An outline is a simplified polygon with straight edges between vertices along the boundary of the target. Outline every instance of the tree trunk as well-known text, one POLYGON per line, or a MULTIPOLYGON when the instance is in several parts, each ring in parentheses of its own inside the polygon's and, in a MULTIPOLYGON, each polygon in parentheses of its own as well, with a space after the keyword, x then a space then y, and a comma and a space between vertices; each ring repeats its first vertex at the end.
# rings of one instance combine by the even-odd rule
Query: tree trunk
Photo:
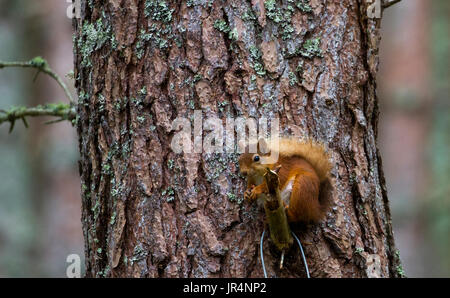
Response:
MULTIPOLYGON (((202 110, 203 118, 215 116, 225 121, 226 117, 279 117, 282 132, 298 136, 308 136, 327 144, 332 157, 333 205, 322 224, 293 228, 302 241, 312 277, 398 277, 402 272, 392 233, 390 212, 380 158, 376 144, 378 113, 375 78, 377 69, 380 19, 367 17, 368 1, 304 1, 274 0, 230 1, 99 0, 81 2, 81 19, 74 20, 75 66, 76 85, 79 95, 78 126, 82 188, 82 220, 84 232, 87 276, 184 277, 263 277, 259 253, 259 240, 264 227, 264 210, 242 200, 246 182, 238 175, 237 154, 219 153, 175 153, 170 146, 173 137, 172 122, 177 117, 193 118, 194 110, 202 110)), ((293 247, 286 256, 284 269, 279 269, 279 254, 265 237, 264 257, 269 277, 305 277, 305 272, 298 249, 293 247)))

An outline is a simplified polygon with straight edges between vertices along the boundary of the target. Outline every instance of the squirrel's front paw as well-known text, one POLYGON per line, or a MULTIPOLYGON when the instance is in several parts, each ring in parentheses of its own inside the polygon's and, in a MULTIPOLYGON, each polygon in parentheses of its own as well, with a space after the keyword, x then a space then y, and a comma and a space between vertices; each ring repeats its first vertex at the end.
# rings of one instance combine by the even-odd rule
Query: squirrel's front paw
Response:
POLYGON ((251 188, 247 189, 244 195, 244 198, 246 198, 251 201, 253 201, 257 199, 258 195, 265 193, 267 193, 267 188, 265 184, 261 184, 257 186, 252 186, 251 188))
POLYGON ((253 186, 249 188, 245 191, 244 195, 244 199, 247 200, 251 201, 251 203, 254 199, 255 201, 256 195, 254 191, 255 187, 253 186))

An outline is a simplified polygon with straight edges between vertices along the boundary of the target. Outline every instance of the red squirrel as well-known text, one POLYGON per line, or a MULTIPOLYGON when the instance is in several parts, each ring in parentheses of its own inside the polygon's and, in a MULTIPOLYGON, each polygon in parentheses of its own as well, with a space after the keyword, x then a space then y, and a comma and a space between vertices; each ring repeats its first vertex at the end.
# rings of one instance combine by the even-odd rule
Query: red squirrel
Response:
POLYGON ((257 148, 257 153, 248 153, 248 146, 245 152, 240 156, 239 163, 241 174, 247 177, 247 189, 244 196, 245 199, 253 202, 260 194, 269 192, 264 177, 267 168, 278 171, 281 198, 285 207, 287 217, 289 222, 293 222, 316 223, 323 219, 330 204, 331 196, 324 191, 330 187, 329 173, 331 166, 328 155, 325 150, 324 146, 312 141, 302 141, 292 138, 280 138, 277 147, 275 142, 268 143, 262 138, 258 141, 257 148), (261 161, 264 157, 269 156, 273 149, 278 151, 278 160, 268 164, 263 164, 261 161))

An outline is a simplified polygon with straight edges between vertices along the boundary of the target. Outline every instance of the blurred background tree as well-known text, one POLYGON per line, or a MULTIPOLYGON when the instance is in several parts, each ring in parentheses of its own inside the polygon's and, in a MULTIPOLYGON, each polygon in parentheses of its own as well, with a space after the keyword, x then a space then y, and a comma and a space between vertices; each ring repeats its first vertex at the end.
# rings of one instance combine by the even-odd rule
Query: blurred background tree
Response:
POLYGON ((449 48, 450 44, 449 1, 443 0, 427 1, 410 0, 400 2, 384 12, 382 25, 383 29, 380 58, 380 71, 378 76, 380 105, 381 104, 379 142, 393 216, 393 225, 396 241, 407 276, 414 277, 423 277, 450 276, 450 170, 449 154, 450 150, 450 116, 449 85, 450 79, 449 48))
MULTIPOLYGON (((25 129, 22 123, 17 123, 12 134, 8 135, 9 125, 5 123, 0 128, 0 276, 20 277, 25 276, 65 276, 67 255, 75 253, 83 258, 84 252, 80 218, 80 183, 77 164, 78 152, 75 130, 68 121, 53 125, 44 125, 53 118, 29 119, 29 129, 25 129)), ((28 60, 36 56, 44 56, 56 72, 63 76, 73 69, 71 20, 67 18, 66 11, 69 4, 64 1, 51 0, 41 1, 17 0, 0 0, 0 59, 5 61, 28 60)), ((54 80, 44 74, 39 75, 34 83, 35 70, 18 68, 5 68, 0 71, 0 92, 2 96, 0 108, 5 109, 19 105, 31 106, 51 102, 68 102, 64 93, 54 80)), ((74 85, 69 79, 64 78, 68 85, 74 85)))
MULTIPOLYGON (((379 141, 392 211, 394 232, 406 275, 412 277, 450 276, 450 146, 449 55, 450 3, 446 0, 423 1, 409 0, 400 2, 386 10, 383 15, 380 69, 378 80, 381 107, 379 141)), ((84 252, 80 218, 80 182, 77 169, 78 153, 75 129, 67 121, 52 126, 43 124, 47 119, 31 119, 28 131, 19 123, 12 134, 8 135, 9 125, 0 126, 0 276, 16 277, 45 276, 65 276, 67 255, 75 253, 83 258, 84 252)), ((71 21, 66 14, 69 3, 58 0, 0 0, 0 60, 28 60, 38 55, 46 58, 55 71, 61 75, 69 73, 73 67, 72 34, 71 21)), ((65 100, 64 93, 52 79, 41 74, 33 84, 34 71, 26 69, 2 69, 0 75, 1 110, 16 105, 32 106, 52 101, 60 102, 65 100)), ((72 81, 66 77, 67 82, 72 86, 72 81)))

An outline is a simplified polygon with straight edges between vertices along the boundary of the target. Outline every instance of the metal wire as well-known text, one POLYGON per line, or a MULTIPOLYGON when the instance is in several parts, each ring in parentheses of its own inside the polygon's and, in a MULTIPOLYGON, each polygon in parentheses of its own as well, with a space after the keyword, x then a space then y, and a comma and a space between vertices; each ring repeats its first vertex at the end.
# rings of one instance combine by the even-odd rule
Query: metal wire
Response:
MULTIPOLYGON (((301 243, 299 239, 295 234, 295 233, 291 231, 291 232, 293 236, 297 242, 299 246, 302 257, 304 263, 307 276, 307 278, 310 278, 310 275, 306 259, 301 243)), ((260 254, 264 277, 267 278, 267 274, 264 261, 263 250, 263 242, 265 233, 265 229, 264 229, 261 236, 260 243, 260 254)))
POLYGON ((264 277, 267 278, 267 273, 265 268, 263 252, 263 241, 265 233, 265 228, 262 233, 262 234, 260 242, 260 254, 262 266, 264 274, 264 277))
POLYGON ((295 233, 291 231, 292 234, 296 240, 299 246, 302 256, 305 267, 306 272, 307 276, 307 278, 310 278, 309 270, 308 267, 304 253, 301 243, 299 239, 295 234, 295 233))

